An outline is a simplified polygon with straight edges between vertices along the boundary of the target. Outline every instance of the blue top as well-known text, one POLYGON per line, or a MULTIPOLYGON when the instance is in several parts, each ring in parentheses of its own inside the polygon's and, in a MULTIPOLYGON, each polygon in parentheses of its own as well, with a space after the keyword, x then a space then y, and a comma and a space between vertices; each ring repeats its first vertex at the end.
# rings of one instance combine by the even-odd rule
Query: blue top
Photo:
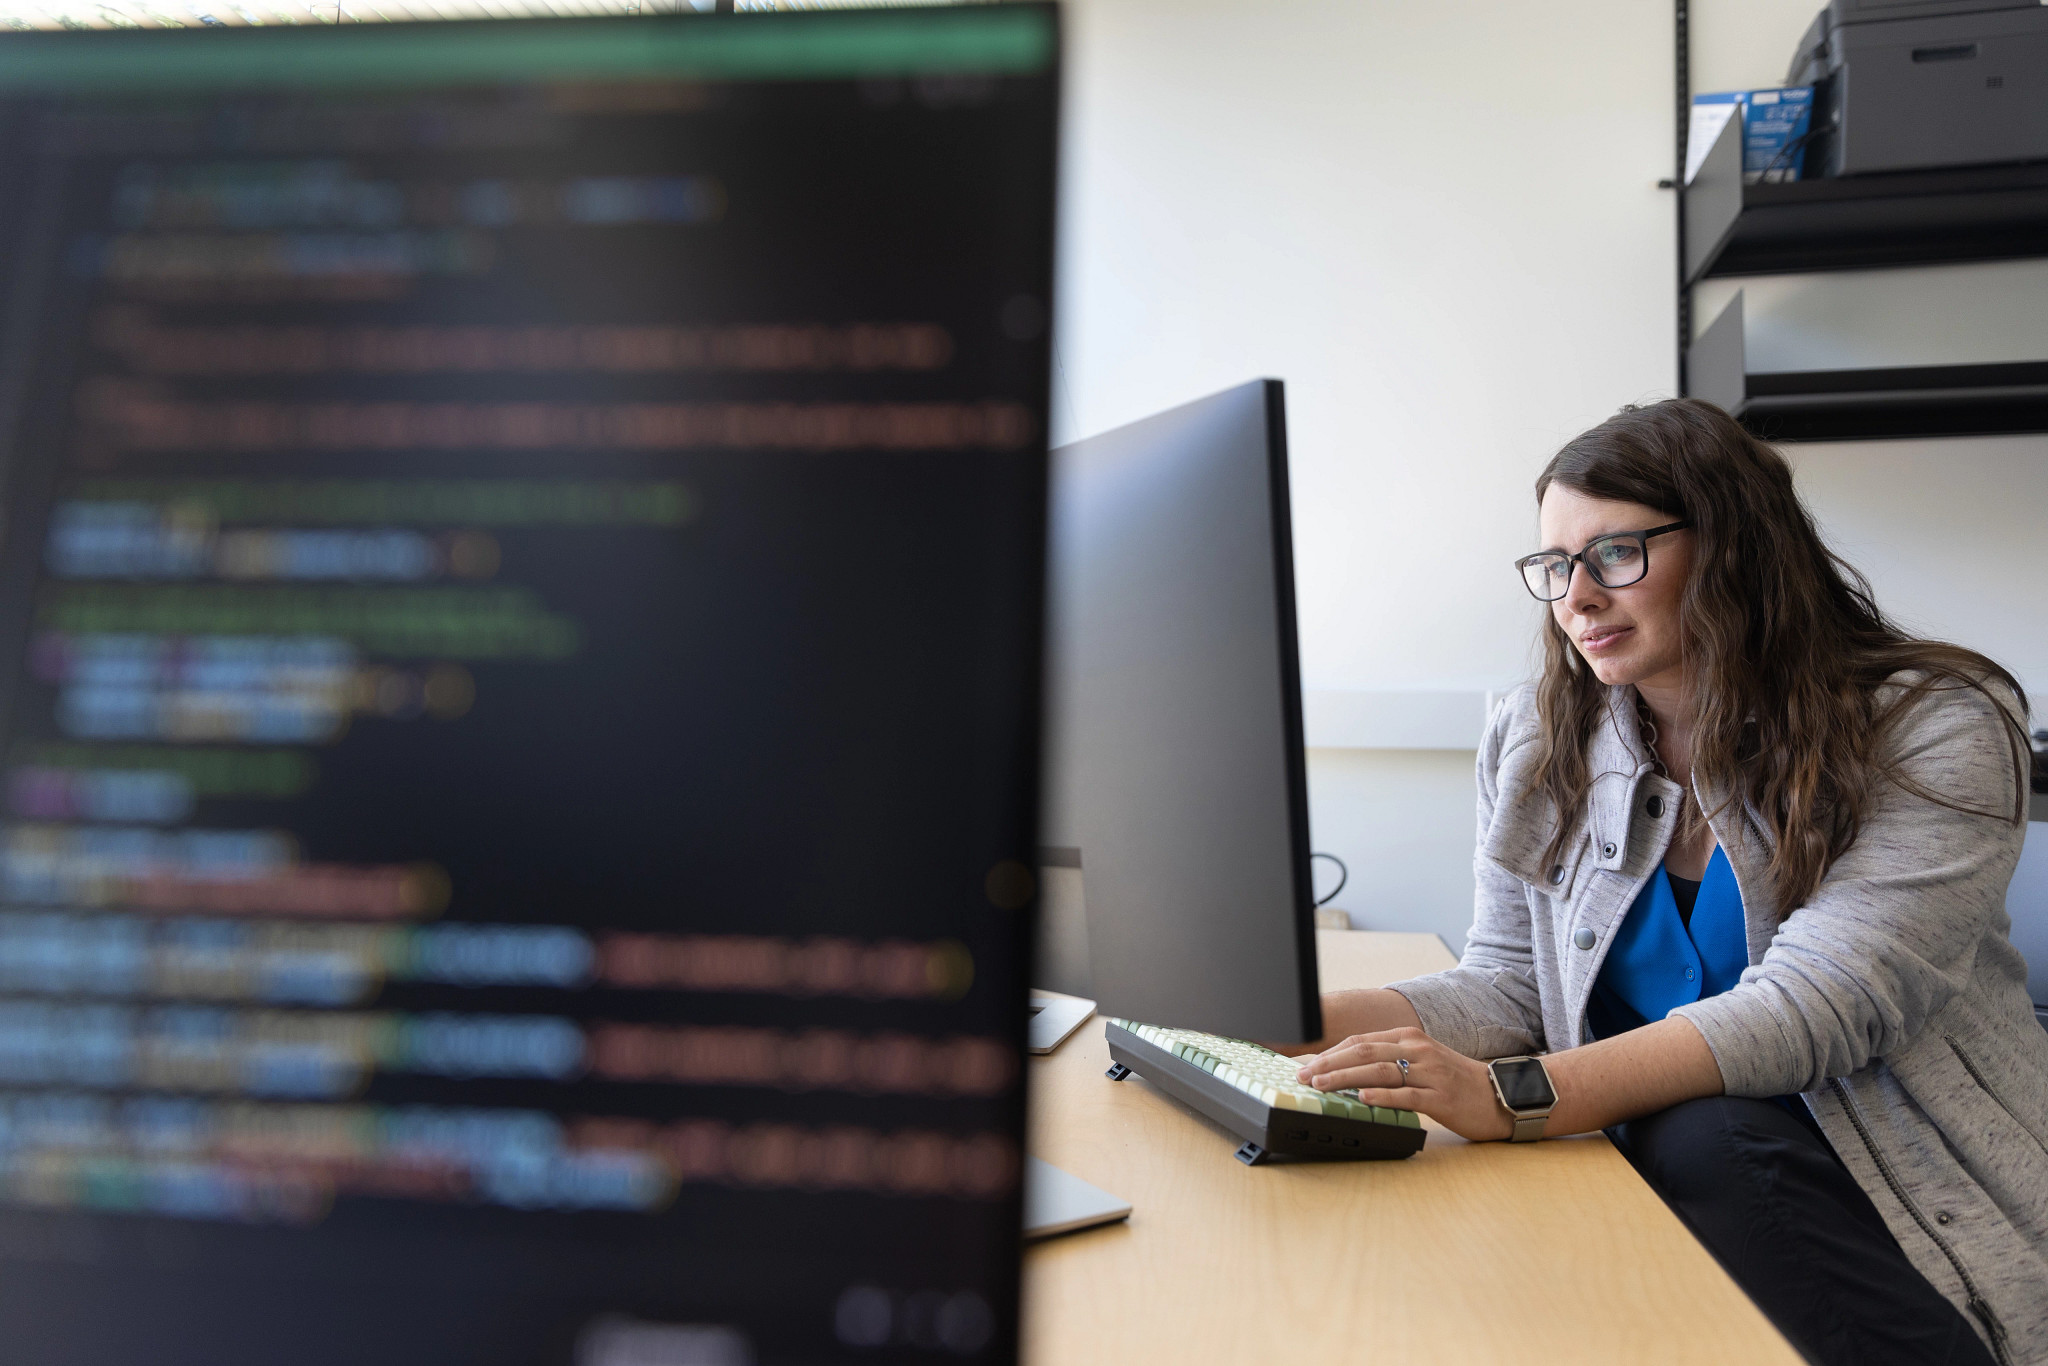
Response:
POLYGON ((1666 1017, 1675 1008, 1724 992, 1736 984, 1748 963, 1747 934, 1740 892, 1725 854, 1717 846, 1704 873, 1690 918, 1682 917, 1667 872, 1661 865, 1627 912, 1595 982, 1588 1008, 1588 1022, 1596 1038, 1605 1038, 1666 1017))

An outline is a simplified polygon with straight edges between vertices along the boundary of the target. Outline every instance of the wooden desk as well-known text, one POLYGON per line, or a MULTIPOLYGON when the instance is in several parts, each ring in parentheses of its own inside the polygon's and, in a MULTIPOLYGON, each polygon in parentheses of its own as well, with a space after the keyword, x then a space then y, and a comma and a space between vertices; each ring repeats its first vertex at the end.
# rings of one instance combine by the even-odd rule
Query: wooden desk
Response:
MULTIPOLYGON (((1431 1124, 1426 1148, 1406 1161, 1244 1166, 1232 1158, 1239 1140, 1135 1078, 1112 1084, 1099 1020, 1092 1020, 1054 1054, 1032 1059, 1032 1153, 1134 1203, 1129 1222, 1035 1243, 1025 1254, 1024 1355, 1030 1366, 1205 1366, 1209 1363, 1398 1361, 1403 1363, 1536 1362, 1797 1365, 1800 1359, 1601 1135, 1529 1145, 1470 1144, 1431 1124)), ((1321 932, 1320 954, 1325 989, 1374 985, 1451 965, 1451 955, 1433 935, 1321 932)))

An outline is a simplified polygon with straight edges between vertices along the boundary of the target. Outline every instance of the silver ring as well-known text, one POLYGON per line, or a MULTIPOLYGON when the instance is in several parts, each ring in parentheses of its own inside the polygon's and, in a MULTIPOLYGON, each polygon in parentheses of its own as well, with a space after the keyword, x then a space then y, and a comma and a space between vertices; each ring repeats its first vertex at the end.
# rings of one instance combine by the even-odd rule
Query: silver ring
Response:
POLYGON ((1410 1061, 1404 1058, 1396 1059, 1396 1064, 1399 1068, 1402 1076, 1401 1087, 1409 1086, 1410 1061))

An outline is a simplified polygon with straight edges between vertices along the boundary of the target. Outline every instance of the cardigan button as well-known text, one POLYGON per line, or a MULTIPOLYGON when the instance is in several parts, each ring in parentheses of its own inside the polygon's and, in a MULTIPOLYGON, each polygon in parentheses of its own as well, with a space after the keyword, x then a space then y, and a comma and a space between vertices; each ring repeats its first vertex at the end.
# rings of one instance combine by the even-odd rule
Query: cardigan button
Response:
POLYGON ((1573 933, 1573 942, 1578 949, 1588 951, 1592 949, 1596 942, 1596 936, 1592 928, 1582 926, 1573 933))
POLYGON ((1561 864, 1553 868, 1548 879, 1554 886, 1562 883, 1565 875, 1565 871, 1561 864))
POLYGON ((1614 858, 1618 846, 1610 842, 1602 845, 1602 857, 1608 859, 1614 858))
POLYGON ((1653 818, 1661 818, 1664 808, 1664 803, 1662 797, 1657 795, 1651 795, 1646 802, 1646 810, 1648 815, 1653 818))
POLYGON ((1952 1221, 1952 1215, 1948 1212, 1942 1211, 1937 1213, 1936 1219, 1939 1224, 1946 1225, 1952 1221))

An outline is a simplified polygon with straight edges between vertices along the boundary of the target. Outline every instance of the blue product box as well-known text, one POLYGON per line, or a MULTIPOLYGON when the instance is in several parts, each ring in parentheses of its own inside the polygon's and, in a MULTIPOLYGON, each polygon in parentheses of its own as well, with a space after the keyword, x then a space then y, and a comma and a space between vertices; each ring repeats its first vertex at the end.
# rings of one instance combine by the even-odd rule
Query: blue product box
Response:
POLYGON ((1743 166, 1745 183, 1792 181, 1799 179, 1813 107, 1813 87, 1805 86, 1695 95, 1688 133, 1688 162, 1686 178, 1689 183, 1726 120, 1739 108, 1743 119, 1743 166))

